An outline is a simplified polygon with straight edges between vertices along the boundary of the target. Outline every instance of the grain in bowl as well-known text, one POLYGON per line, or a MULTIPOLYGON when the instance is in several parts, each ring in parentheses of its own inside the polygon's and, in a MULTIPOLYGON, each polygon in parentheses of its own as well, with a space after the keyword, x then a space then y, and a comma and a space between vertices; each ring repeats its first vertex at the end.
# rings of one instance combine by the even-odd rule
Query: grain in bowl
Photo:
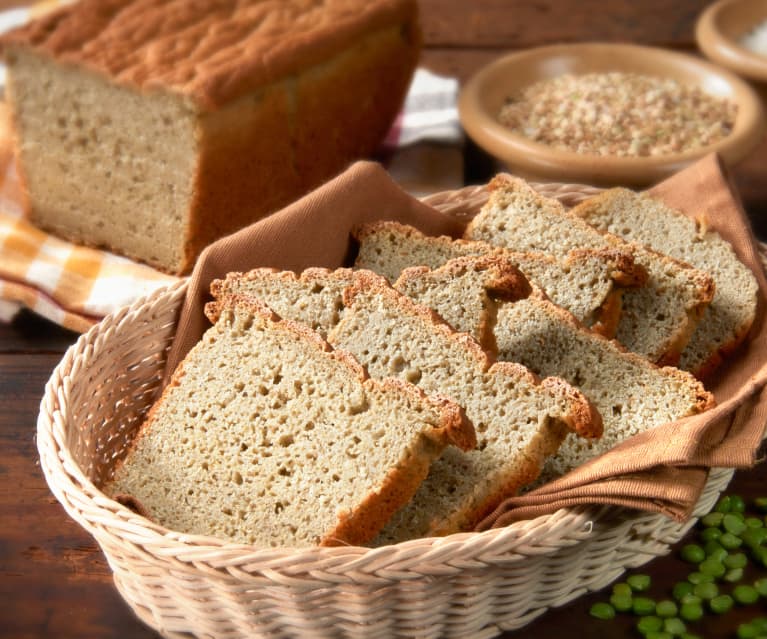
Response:
POLYGON ((498 122, 524 137, 557 149, 592 155, 626 157, 664 156, 702 148, 724 139, 733 131, 738 106, 730 101, 707 94, 698 86, 682 83, 670 78, 624 72, 595 72, 579 75, 567 74, 533 83, 505 101, 498 115, 498 122))

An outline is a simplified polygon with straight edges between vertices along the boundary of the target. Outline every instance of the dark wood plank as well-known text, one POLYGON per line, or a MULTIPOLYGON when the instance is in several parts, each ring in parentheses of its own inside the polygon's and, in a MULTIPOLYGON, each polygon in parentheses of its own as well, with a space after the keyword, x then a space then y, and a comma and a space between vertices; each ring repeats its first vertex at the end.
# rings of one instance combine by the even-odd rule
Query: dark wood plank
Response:
POLYGON ((62 353, 77 340, 78 334, 63 328, 28 310, 23 310, 8 324, 0 322, 0 353, 24 353, 41 352, 62 353))
POLYGON ((94 639, 127 637, 141 639, 150 639, 158 636, 138 620, 113 587, 109 567, 94 540, 69 517, 50 491, 40 469, 34 435, 39 404, 45 383, 59 358, 58 354, 35 353, 22 355, 0 354, 0 444, 0 528, 0 637, 27 639, 48 637, 94 639))
POLYGON ((419 0, 425 41, 429 46, 444 47, 518 48, 562 42, 585 41, 624 41, 664 46, 691 46, 694 42, 694 24, 701 11, 710 3, 706 0, 646 0, 639 2, 624 0, 606 3, 602 0, 484 0, 480 2, 460 0, 419 0))
MULTIPOLYGON (((608 586, 600 591, 583 596, 559 609, 550 610, 537 620, 520 630, 503 634, 502 639, 544 638, 566 636, 568 630, 580 639, 614 639, 642 636, 634 629, 638 617, 628 614, 619 614, 614 620, 607 622, 590 617, 589 610, 594 603, 608 601, 613 586, 608 586)), ((652 589, 646 594, 657 601, 671 598, 672 587, 680 581, 684 581, 691 571, 691 566, 680 559, 679 551, 686 544, 697 540, 694 529, 685 538, 676 544, 666 556, 660 557, 625 574, 646 574, 652 578, 652 589)), ((688 624, 688 631, 708 639, 733 638, 738 625, 767 614, 763 600, 751 606, 737 606, 725 615, 706 614, 702 621, 688 624)), ((752 469, 737 472, 726 492, 751 499, 765 494, 765 483, 767 479, 767 466, 763 463, 752 469)), ((749 581, 767 576, 767 570, 751 566, 746 576, 749 581)), ((625 575, 617 579, 622 582, 625 575)), ((723 586, 722 591, 729 591, 723 586)))

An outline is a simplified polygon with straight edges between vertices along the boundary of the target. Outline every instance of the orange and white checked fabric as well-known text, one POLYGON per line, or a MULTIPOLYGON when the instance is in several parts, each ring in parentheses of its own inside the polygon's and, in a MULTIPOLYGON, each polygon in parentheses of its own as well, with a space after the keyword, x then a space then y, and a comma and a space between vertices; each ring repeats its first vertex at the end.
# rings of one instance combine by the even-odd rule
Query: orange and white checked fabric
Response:
MULTIPOLYGON (((155 289, 173 282, 176 278, 110 253, 83 247, 61 240, 38 229, 22 218, 22 201, 11 149, 11 137, 7 109, 3 103, 0 113, 0 320, 9 321, 20 307, 26 307, 58 324, 81 333, 110 312, 155 289)), ((47 0, 28 7, 0 12, 0 31, 5 31, 64 3, 60 0, 47 0)))
MULTIPOLYGON (((177 278, 108 252, 78 246, 41 231, 23 219, 21 195, 12 155, 10 122, 5 104, 0 100, 0 321, 9 321, 21 307, 25 307, 69 329, 82 332, 111 312, 162 286, 175 282, 177 278)), ((419 68, 402 111, 383 146, 388 170, 404 189, 415 195, 456 188, 463 186, 463 162, 460 147, 462 137, 456 106, 458 84, 455 79, 440 77, 419 68)), ((22 24, 28 19, 63 4, 67 0, 47 0, 25 8, 0 12, 0 33, 22 24)), ((4 68, 0 64, 0 88, 4 83, 4 68)))

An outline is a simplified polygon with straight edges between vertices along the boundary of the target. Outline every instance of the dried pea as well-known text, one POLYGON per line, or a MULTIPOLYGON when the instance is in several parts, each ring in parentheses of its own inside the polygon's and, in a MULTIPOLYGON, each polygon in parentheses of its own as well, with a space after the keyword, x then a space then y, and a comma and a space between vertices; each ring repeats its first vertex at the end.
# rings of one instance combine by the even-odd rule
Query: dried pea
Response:
POLYGON ((705 600, 710 600, 718 596, 719 590, 716 584, 708 582, 710 583, 702 583, 695 586, 694 590, 694 594, 705 600))
POLYGON ((715 505, 714 510, 716 512, 724 513, 728 513, 732 511, 731 504, 731 496, 722 496, 715 505))
POLYGON ((741 535, 747 528, 744 519, 737 513, 728 513, 723 516, 722 526, 726 532, 729 532, 735 535, 741 535))
POLYGON ((589 612, 591 616, 603 620, 609 620, 614 618, 616 614, 615 610, 609 603, 599 602, 592 605, 589 612))
POLYGON ((732 596, 739 604, 748 605, 756 602, 759 598, 759 593, 753 586, 747 585, 738 585, 733 589, 732 596))
POLYGON ((677 601, 681 601, 684 596, 692 594, 693 590, 693 585, 689 582, 678 582, 674 587, 672 591, 672 595, 677 601))
POLYGON ((731 512, 736 513, 744 513, 746 509, 746 504, 742 497, 735 495, 730 495, 730 502, 731 512))
POLYGON ((722 577, 726 572, 726 568, 722 561, 716 558, 711 558, 702 562, 699 566, 699 570, 701 573, 711 575, 716 579, 722 577))
POLYGON ((638 620, 636 625, 637 629, 641 634, 646 635, 650 632, 657 632, 663 630, 663 620, 658 617, 651 615, 643 616, 638 620))
POLYGON ((651 579, 649 575, 640 574, 636 574, 628 577, 626 581, 632 591, 637 592, 642 592, 646 591, 650 588, 651 584, 651 579))
POLYGON ((697 571, 692 573, 688 577, 688 581, 693 584, 696 585, 703 583, 709 583, 714 581, 714 576, 697 571))
POLYGON ((613 595, 626 596, 630 597, 632 594, 632 590, 628 583, 618 583, 613 585, 612 591, 613 595))
POLYGON ((725 594, 716 596, 710 599, 709 604, 711 611, 717 614, 724 614, 733 608, 733 598, 729 595, 725 594))
POLYGON ((668 618, 664 620, 664 631, 674 636, 680 635, 686 631, 686 626, 684 622, 678 618, 674 617, 672 618, 668 618))
POLYGON ((622 612, 626 612, 632 610, 633 602, 631 595, 612 594, 608 602, 613 606, 616 611, 622 612))
POLYGON ((746 623, 738 626, 737 631, 737 635, 738 639, 754 639, 759 636, 758 630, 750 623, 746 623))
POLYGON ((719 561, 723 560, 723 558, 727 556, 728 552, 726 548, 724 548, 720 542, 721 538, 719 541, 709 542, 705 545, 704 549, 706 557, 703 558, 714 559, 719 561))
POLYGON ((704 613, 700 603, 683 603, 678 611, 681 618, 687 621, 696 621, 702 618, 704 613))
POLYGON ((712 512, 702 516, 700 522, 705 526, 721 526, 724 519, 724 513, 712 512))
POLYGON ((754 587, 761 596, 767 597, 767 578, 762 578, 754 582, 754 587))
POLYGON ((650 615, 655 612, 656 603, 652 599, 645 597, 635 597, 633 600, 632 609, 634 613, 641 616, 644 615, 650 615))
POLYGON ((743 568, 734 568, 728 570, 722 578, 722 580, 728 583, 737 583, 743 579, 744 572, 743 568))
POLYGON ((702 517, 701 522, 704 526, 709 527, 713 527, 720 526, 722 523, 724 518, 724 514, 719 512, 712 512, 702 517))
POLYGON ((700 535, 702 541, 706 542, 719 540, 723 534, 721 530, 717 527, 710 527, 703 530, 700 535))
POLYGON ((678 613, 678 609, 677 605, 674 601, 668 600, 663 600, 656 604, 655 612, 658 617, 666 618, 675 617, 678 613))
POLYGON ((747 556, 743 553, 735 553, 724 558, 723 563, 727 568, 744 568, 748 565, 748 560, 747 556))
POLYGON ((756 529, 764 527, 764 523, 763 523, 762 519, 755 517, 747 517, 744 522, 748 528, 752 528, 756 529))
POLYGON ((698 564, 706 559, 706 553, 702 547, 696 544, 686 544, 681 550, 681 555, 682 559, 690 563, 698 564))
POLYGON ((739 548, 743 543, 743 539, 729 532, 725 532, 727 533, 722 534, 717 541, 723 548, 727 550, 731 550, 739 548))

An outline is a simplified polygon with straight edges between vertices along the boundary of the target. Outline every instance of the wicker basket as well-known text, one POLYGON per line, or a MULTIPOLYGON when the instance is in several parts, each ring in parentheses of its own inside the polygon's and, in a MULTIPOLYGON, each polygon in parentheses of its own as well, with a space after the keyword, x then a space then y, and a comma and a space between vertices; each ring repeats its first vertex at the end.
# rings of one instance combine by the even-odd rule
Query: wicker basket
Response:
MULTIPOLYGON (((503 631, 522 627, 551 607, 562 605, 587 591, 603 587, 624 572, 666 552, 696 521, 681 525, 659 515, 614 508, 568 509, 500 529, 413 541, 377 549, 350 547, 299 549, 262 549, 168 531, 109 499, 98 489, 158 392, 164 364, 186 288, 184 280, 104 319, 69 349, 47 384, 38 422, 37 440, 43 469, 51 489, 68 513, 97 540, 109 563, 119 592, 142 620, 166 637, 446 637, 493 637, 503 631)), ((487 198, 483 188, 469 188, 428 197, 426 201, 451 215, 472 216, 487 198)), ((713 469, 695 511, 695 518, 708 511, 732 477, 732 470, 713 469)), ((597 191, 587 187, 548 184, 538 189, 571 205, 597 191)))

